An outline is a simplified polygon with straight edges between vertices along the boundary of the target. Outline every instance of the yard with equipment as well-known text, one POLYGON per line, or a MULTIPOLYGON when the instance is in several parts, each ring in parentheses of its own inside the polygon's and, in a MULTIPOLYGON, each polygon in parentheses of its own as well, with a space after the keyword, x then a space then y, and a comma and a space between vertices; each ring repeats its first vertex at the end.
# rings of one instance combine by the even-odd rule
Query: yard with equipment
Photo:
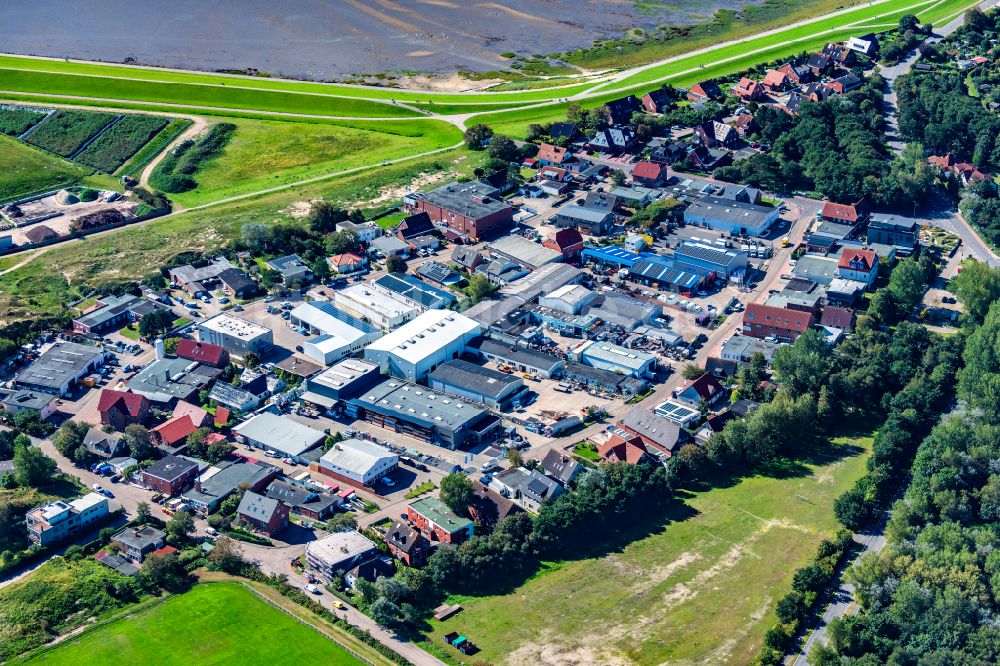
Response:
POLYGON ((121 619, 94 628, 78 636, 15 663, 42 664, 130 664, 149 663, 185 665, 195 663, 258 664, 321 663, 327 666, 352 666, 365 663, 312 627, 267 603, 240 583, 202 583, 189 591, 144 608, 121 619))
POLYGON ((789 590, 793 571, 812 559, 818 543, 836 531, 832 502, 864 473, 872 437, 838 437, 824 458, 779 469, 771 476, 753 476, 730 485, 689 494, 669 511, 666 521, 622 540, 629 545, 604 557, 552 563, 521 586, 500 597, 453 597, 447 602, 461 604, 465 610, 444 622, 433 621, 432 641, 442 643, 446 634, 456 631, 475 643, 483 651, 470 659, 450 650, 458 658, 519 665, 543 663, 749 663, 774 619, 775 602, 789 590))

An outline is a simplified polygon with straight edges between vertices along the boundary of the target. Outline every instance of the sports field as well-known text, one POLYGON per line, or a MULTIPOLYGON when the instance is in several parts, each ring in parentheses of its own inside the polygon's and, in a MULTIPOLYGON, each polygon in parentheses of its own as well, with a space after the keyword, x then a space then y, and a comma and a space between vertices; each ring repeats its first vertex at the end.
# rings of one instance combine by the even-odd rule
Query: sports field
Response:
POLYGON ((207 583, 126 617, 99 627, 17 663, 62 665, 117 666, 124 664, 154 664, 186 666, 193 664, 293 664, 314 663, 326 666, 353 666, 365 663, 319 632, 267 603, 239 583, 207 583))
POLYGON ((793 571, 813 557, 818 542, 836 530, 832 501, 863 474, 872 439, 868 437, 837 439, 831 457, 807 465, 783 478, 760 476, 743 480, 733 485, 690 494, 668 511, 668 519, 619 550, 603 557, 554 564, 505 596, 455 599, 465 610, 443 623, 433 621, 433 641, 440 644, 445 633, 456 630, 477 644, 483 652, 466 660, 522 666, 542 664, 746 664, 761 644, 764 633, 775 620, 774 609, 777 600, 789 591, 793 571))

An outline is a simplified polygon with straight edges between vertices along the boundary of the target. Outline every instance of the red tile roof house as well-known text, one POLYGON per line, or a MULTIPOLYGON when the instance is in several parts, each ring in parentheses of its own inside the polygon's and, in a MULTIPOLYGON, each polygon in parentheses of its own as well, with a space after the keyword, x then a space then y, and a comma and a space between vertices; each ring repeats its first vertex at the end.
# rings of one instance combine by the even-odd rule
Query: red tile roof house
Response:
POLYGON ((789 82, 788 77, 786 73, 778 70, 768 70, 762 82, 763 87, 770 92, 775 93, 785 90, 789 82))
POLYGON ((875 283, 878 273, 878 258, 875 250, 846 248, 841 253, 838 263, 838 274, 845 279, 863 282, 870 287, 875 283))
POLYGON ((855 226, 864 223, 869 219, 871 211, 867 201, 863 199, 853 204, 842 204, 826 201, 820 214, 822 220, 855 226))
POLYGON ((666 174, 667 168, 663 165, 648 161, 641 161, 636 164, 633 169, 631 175, 633 181, 638 184, 649 187, 657 187, 663 183, 666 174))
POLYGON ((715 376, 710 373, 706 373, 691 382, 684 388, 677 392, 676 399, 692 405, 708 404, 712 404, 722 397, 725 392, 724 388, 715 376))
POLYGON ((605 442, 598 446, 597 454, 606 462, 624 462, 630 464, 637 464, 652 461, 639 436, 627 440, 613 433, 605 442))
POLYGON ((332 256, 326 260, 330 269, 339 274, 350 273, 360 270, 367 264, 367 259, 351 252, 332 256))
POLYGON ((225 368, 229 363, 229 355, 227 351, 220 346, 183 338, 178 340, 176 353, 177 357, 198 362, 207 365, 218 368, 225 368))
POLYGON ((779 341, 786 342, 794 342, 797 337, 810 328, 815 322, 814 314, 791 309, 764 305, 760 303, 749 303, 746 309, 743 320, 743 333, 761 339, 773 336, 779 341))
POLYGON ((535 157, 539 163, 546 166, 551 165, 558 165, 568 161, 572 156, 567 148, 545 143, 540 144, 538 152, 535 157))
POLYGON ((544 247, 558 251, 563 254, 563 260, 569 262, 574 262, 579 259, 584 248, 584 240, 579 231, 575 228, 566 228, 557 231, 546 239, 543 243, 544 247))
POLYGON ((733 89, 733 92, 745 101, 751 101, 756 100, 764 95, 764 90, 762 85, 757 81, 744 77, 738 83, 733 89))
POLYGON ((150 430, 150 439, 158 446, 174 450, 179 450, 184 444, 187 437, 198 428, 189 415, 183 415, 169 420, 158 426, 150 430))
POLYGON ((123 392, 110 389, 103 389, 99 399, 98 408, 102 425, 108 425, 119 431, 124 430, 126 426, 134 424, 143 424, 149 417, 150 403, 144 396, 128 391, 123 392))

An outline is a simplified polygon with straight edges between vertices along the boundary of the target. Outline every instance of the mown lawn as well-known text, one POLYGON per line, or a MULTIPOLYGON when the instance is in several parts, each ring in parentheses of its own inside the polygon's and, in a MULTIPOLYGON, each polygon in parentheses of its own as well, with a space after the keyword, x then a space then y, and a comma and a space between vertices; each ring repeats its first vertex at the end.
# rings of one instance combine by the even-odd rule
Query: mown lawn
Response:
POLYGON ((352 666, 365 663, 334 642, 280 610, 274 608, 238 583, 207 583, 115 622, 102 626, 17 663, 67 665, 87 664, 91 666, 152 663, 164 665, 217 664, 241 664, 245 665, 315 663, 327 666, 352 666))
POLYGON ((441 644, 443 634, 457 630, 483 649, 474 657, 491 663, 524 665, 581 663, 676 664, 748 664, 774 618, 774 603, 789 590, 793 571, 813 557, 818 541, 836 531, 832 501, 863 473, 872 438, 838 438, 828 459, 787 471, 786 478, 755 476, 732 485, 689 494, 667 511, 667 518, 621 550, 602 557, 555 563, 506 595, 481 598, 454 598, 465 610, 443 623, 433 621, 432 641, 441 644))
POLYGON ((392 122, 340 124, 228 119, 238 127, 220 155, 204 163, 193 176, 198 184, 197 189, 170 196, 183 206, 188 207, 365 165, 372 165, 396 158, 453 145, 462 140, 457 128, 441 122, 425 121, 417 123, 392 122))
POLYGON ((91 173, 90 169, 68 162, 7 137, 0 136, 0 201, 14 199, 21 195, 43 191, 77 183, 85 176, 91 173))

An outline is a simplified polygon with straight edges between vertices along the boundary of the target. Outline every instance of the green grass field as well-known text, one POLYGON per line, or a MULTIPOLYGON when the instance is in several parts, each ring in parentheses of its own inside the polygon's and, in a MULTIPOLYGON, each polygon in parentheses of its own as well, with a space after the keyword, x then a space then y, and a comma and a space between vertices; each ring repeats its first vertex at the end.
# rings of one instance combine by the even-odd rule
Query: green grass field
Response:
POLYGON ((836 439, 837 456, 806 467, 805 474, 787 478, 753 477, 728 486, 690 494, 670 511, 668 520, 647 535, 604 557, 553 564, 507 595, 479 598, 457 597, 449 601, 462 604, 464 611, 445 622, 433 621, 432 641, 441 644, 443 635, 456 630, 477 644, 483 652, 466 661, 482 660, 495 664, 744 664, 750 662, 774 616, 775 602, 789 590, 793 570, 812 559, 818 542, 837 528, 832 509, 833 500, 863 474, 872 438, 836 439))
POLYGON ((17 663, 67 665, 87 664, 91 666, 152 663, 167 665, 214 664, 282 664, 315 663, 327 666, 352 666, 365 663, 334 642, 280 610, 274 608, 238 583, 206 583, 121 619, 99 627, 17 663))
POLYGON ((442 122, 427 121, 418 123, 394 122, 364 122, 337 124, 227 119, 237 124, 237 129, 221 154, 205 163, 194 176, 198 184, 197 189, 170 196, 179 204, 189 207, 249 192, 257 191, 325 174, 378 163, 397 158, 453 145, 461 141, 461 133, 454 127, 442 122))
POLYGON ((43 191, 77 183, 84 177, 91 173, 90 169, 59 158, 4 136, 0 136, 0 202, 31 193, 43 191))

